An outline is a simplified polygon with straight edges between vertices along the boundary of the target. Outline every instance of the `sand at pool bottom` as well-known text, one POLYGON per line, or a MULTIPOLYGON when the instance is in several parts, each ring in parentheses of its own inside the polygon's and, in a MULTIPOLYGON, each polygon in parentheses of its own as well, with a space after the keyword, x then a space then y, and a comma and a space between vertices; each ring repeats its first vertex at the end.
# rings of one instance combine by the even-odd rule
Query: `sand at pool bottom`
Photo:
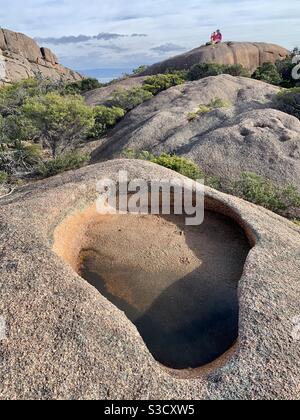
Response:
POLYGON ((185 226, 184 216, 160 216, 114 215, 98 216, 89 227, 86 233, 88 240, 80 253, 80 275, 127 315, 135 325, 155 359, 166 366, 176 369, 195 368, 211 362, 226 352, 236 341, 238 334, 238 307, 237 288, 250 247, 242 229, 230 219, 213 212, 206 212, 205 221, 201 226, 193 227, 185 226))

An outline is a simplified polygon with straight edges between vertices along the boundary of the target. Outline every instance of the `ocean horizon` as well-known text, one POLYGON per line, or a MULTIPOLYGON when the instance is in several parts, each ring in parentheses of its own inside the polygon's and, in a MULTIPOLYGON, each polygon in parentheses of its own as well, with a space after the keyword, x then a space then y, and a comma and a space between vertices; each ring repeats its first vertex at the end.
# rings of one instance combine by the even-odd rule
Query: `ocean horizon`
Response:
POLYGON ((88 77, 92 77, 97 79, 101 82, 104 83, 108 83, 113 80, 123 76, 126 74, 131 74, 134 69, 134 67, 128 67, 124 68, 107 68, 89 69, 77 70, 78 72, 84 76, 88 77))

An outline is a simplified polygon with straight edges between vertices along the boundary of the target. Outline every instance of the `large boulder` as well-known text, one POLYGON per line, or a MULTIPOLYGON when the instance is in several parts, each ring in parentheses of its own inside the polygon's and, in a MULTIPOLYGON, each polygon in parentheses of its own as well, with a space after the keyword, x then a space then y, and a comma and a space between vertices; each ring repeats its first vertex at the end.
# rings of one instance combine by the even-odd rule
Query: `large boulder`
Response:
MULTIPOLYGON (((25 187, 13 195, 1 200, 0 229, 0 399, 201 399, 299 399, 300 369, 300 354, 298 321, 300 288, 299 277, 300 263, 299 259, 300 231, 294 224, 266 210, 239 199, 210 189, 206 189, 206 209, 220 217, 231 219, 232 223, 243 229, 252 247, 247 259, 239 285, 239 339, 233 350, 210 366, 186 372, 167 370, 154 360, 137 330, 121 311, 77 274, 76 266, 63 260, 64 252, 69 253, 70 259, 76 255, 76 247, 86 247, 85 233, 95 237, 93 206, 97 197, 96 181, 104 177, 117 180, 119 171, 126 170, 130 181, 137 178, 148 181, 179 176, 168 170, 145 162, 122 160, 92 166, 25 187), (59 247, 54 248, 59 230, 59 247)), ((186 246, 175 228, 168 238, 172 246, 164 250, 165 260, 170 254, 179 252, 173 244, 179 241, 182 247, 186 246)), ((210 240, 223 234, 215 223, 210 240)), ((102 242, 100 255, 105 255, 109 236, 102 242)), ((148 248, 143 257, 148 259, 155 254, 155 249, 148 248)), ((112 223, 111 230, 122 236, 122 229, 112 223)), ((122 281, 122 270, 114 281, 122 281)), ((123 266, 124 273, 128 276, 128 267, 123 266)), ((217 266, 217 261, 210 261, 210 265, 217 266)), ((203 268, 205 272, 210 269, 206 264, 203 268)), ((196 256, 190 255, 191 264, 196 256)), ((114 247, 120 246, 116 240, 114 247)))
POLYGON ((23 34, 14 32, 6 29, 0 29, 0 86, 32 77, 39 76, 50 78, 54 80, 62 80, 68 82, 72 82, 83 78, 80 74, 58 64, 57 58, 53 52, 46 48, 40 48, 34 40, 23 34))
POLYGON ((265 43, 233 42, 226 42, 213 46, 202 46, 193 50, 166 60, 155 64, 149 67, 140 75, 153 75, 166 72, 168 70, 186 70, 199 63, 214 63, 227 65, 240 64, 246 69, 253 72, 265 62, 270 62, 274 63, 285 58, 289 55, 289 51, 286 49, 277 45, 265 43))
POLYGON ((192 158, 207 174, 217 176, 225 188, 238 179, 243 171, 252 171, 281 185, 293 184, 300 189, 300 121, 294 117, 272 108, 272 99, 279 92, 278 88, 262 82, 246 78, 221 75, 171 88, 133 110, 125 118, 93 153, 93 161, 119 157, 128 149, 149 151, 159 155, 164 152, 192 158), (190 114, 197 111, 200 105, 210 104, 215 98, 221 99, 225 106, 197 116, 189 122, 190 114))

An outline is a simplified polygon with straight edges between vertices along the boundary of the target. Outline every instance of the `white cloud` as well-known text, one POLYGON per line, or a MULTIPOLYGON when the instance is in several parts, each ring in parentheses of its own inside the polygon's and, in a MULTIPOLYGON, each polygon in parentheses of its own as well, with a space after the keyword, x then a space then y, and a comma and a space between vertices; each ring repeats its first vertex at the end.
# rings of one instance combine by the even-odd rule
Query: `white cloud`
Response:
POLYGON ((248 41, 263 41, 277 43, 290 48, 300 43, 300 0, 289 0, 288 5, 281 0, 187 0, 183 2, 179 0, 132 0, 128 2, 121 0, 91 0, 87 3, 77 0, 26 0, 26 8, 22 0, 0 0, 0 14, 2 26, 26 33, 32 37, 47 38, 77 37, 83 34, 85 44, 76 42, 83 48, 75 48, 75 43, 58 44, 53 48, 65 64, 77 68, 88 68, 116 66, 120 67, 151 63, 173 53, 170 49, 157 47, 173 44, 188 49, 196 47, 206 42, 212 31, 218 27, 223 30, 225 40, 248 41), (121 38, 117 37, 105 41, 111 48, 100 48, 104 38, 94 39, 88 46, 86 41, 98 33, 128 35, 121 38), (147 34, 147 37, 131 36, 135 34, 147 34))

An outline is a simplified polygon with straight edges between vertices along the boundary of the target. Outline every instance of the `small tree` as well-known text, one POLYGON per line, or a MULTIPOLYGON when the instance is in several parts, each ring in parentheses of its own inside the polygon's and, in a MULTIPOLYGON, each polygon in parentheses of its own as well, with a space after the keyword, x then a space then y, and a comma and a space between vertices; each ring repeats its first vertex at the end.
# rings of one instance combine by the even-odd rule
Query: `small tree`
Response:
POLYGON ((74 147, 78 141, 82 139, 93 126, 95 121, 92 109, 85 105, 83 98, 76 95, 66 96, 62 96, 56 93, 49 93, 45 96, 28 99, 22 108, 24 115, 31 121, 33 125, 39 129, 41 138, 51 150, 53 158, 59 153, 63 152, 68 148, 74 147))

